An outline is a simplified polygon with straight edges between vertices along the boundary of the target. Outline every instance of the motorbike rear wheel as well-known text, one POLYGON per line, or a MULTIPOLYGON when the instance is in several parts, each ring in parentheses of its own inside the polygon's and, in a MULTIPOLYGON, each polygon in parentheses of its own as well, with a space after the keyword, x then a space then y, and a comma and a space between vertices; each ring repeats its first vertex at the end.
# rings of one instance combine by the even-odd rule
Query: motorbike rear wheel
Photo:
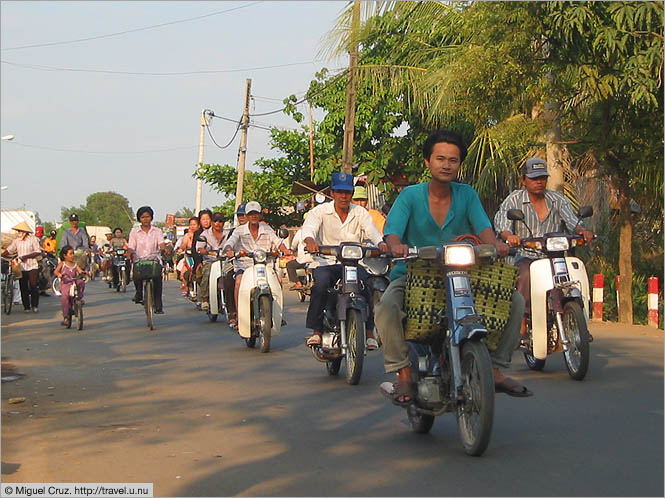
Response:
POLYGON ((342 358, 337 358, 339 359, 330 360, 326 361, 326 369, 329 375, 332 376, 336 376, 339 372, 341 366, 342 358))
POLYGON ((349 309, 347 312, 346 328, 347 342, 347 347, 345 356, 346 362, 346 380, 349 385, 356 385, 359 383, 363 366, 366 335, 365 324, 359 311, 355 309, 349 309))
POLYGON ((271 340, 272 316, 271 298, 267 295, 260 296, 258 305, 259 307, 259 338, 260 350, 263 354, 269 352, 271 340))
POLYGON ((246 346, 251 349, 255 347, 256 343, 256 337, 245 338, 246 346))
POLYGON ((435 420, 435 416, 427 414, 419 414, 416 408, 413 404, 408 406, 407 411, 408 418, 412 429, 414 433, 424 434, 428 433, 431 429, 435 420))
POLYGON ((473 456, 480 456, 488 446, 492 430, 494 411, 494 384, 491 359, 484 344, 474 341, 466 341, 461 348, 461 368, 464 399, 457 407, 458 430, 466 453, 473 456))
POLYGON ((524 355, 527 366, 532 370, 536 371, 540 371, 544 368, 546 360, 544 359, 538 359, 525 351, 524 355))
POLYGON ((571 378, 575 380, 583 380, 588 370, 590 353, 589 348, 589 338, 587 326, 583 311, 579 303, 574 301, 569 301, 564 306, 563 324, 564 328, 564 334, 570 342, 568 351, 564 351, 564 358, 567 369, 571 378))

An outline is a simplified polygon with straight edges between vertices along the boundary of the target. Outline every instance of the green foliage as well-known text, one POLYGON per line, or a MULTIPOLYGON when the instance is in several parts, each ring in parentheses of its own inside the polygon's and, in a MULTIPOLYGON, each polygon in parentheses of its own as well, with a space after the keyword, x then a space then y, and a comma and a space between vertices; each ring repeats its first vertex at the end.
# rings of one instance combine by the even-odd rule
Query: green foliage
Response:
POLYGON ((177 211, 174 216, 178 218, 190 218, 196 215, 196 214, 193 209, 187 207, 183 207, 177 211))
POLYGON ((79 215, 79 220, 84 222, 88 225, 97 225, 108 226, 112 228, 121 227, 124 233, 128 233, 132 226, 134 221, 134 217, 128 201, 124 196, 114 192, 97 192, 88 196, 86 200, 86 204, 77 207, 61 208, 61 216, 63 221, 67 221, 70 214, 75 213, 79 215))

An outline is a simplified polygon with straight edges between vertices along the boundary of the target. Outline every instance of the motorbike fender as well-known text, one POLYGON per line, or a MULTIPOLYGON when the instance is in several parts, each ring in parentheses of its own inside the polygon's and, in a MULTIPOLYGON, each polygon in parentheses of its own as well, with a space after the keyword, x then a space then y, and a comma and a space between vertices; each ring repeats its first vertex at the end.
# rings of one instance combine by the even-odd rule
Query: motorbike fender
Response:
POLYGON ((387 279, 383 277, 369 277, 368 282, 369 285, 372 290, 376 290, 381 292, 385 291, 389 283, 387 279))
POLYGON ((211 266, 208 284, 209 288, 209 302, 210 310, 211 314, 217 314, 220 308, 220 304, 218 301, 218 279, 222 277, 222 266, 221 261, 215 261, 211 266))
POLYGON ((338 321, 346 321, 347 310, 350 308, 360 311, 363 322, 367 322, 368 308, 365 299, 361 296, 351 296, 347 294, 339 295, 338 297, 336 308, 337 316, 338 321))
POLYGON ((566 257, 565 259, 571 281, 579 281, 579 288, 581 295, 584 312, 585 322, 586 320, 588 326, 590 310, 589 308, 590 304, 590 289, 588 277, 584 263, 578 258, 574 257, 566 257))
POLYGON ((546 258, 533 261, 530 266, 530 276, 531 318, 531 323, 533 354, 535 358, 543 360, 547 358, 548 330, 547 329, 547 293, 554 288, 554 283, 550 260, 546 258))
MULTIPOLYGON (((254 269, 251 267, 244 272, 242 277, 238 295, 237 309, 238 323, 238 332, 241 337, 246 338, 251 338, 251 310, 253 305, 252 296, 252 291, 256 287, 254 269)), ((272 268, 267 265, 266 273, 273 299, 272 306, 272 323, 271 335, 275 336, 280 334, 283 305, 283 298, 281 286, 276 274, 272 268)))

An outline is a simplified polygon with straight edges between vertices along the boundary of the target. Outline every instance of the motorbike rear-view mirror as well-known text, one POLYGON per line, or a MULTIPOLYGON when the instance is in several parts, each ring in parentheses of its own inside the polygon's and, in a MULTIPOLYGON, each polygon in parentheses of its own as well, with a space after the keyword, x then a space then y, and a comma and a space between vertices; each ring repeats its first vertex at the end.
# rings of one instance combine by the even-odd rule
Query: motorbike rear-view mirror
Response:
POLYGON ((284 228, 280 228, 278 231, 278 234, 279 238, 284 239, 288 238, 289 236, 289 230, 284 228))
POLYGON ((579 219, 580 218, 587 218, 592 216, 593 214, 593 207, 588 205, 584 206, 580 207, 578 214, 579 219))
POLYGON ((509 209, 507 213, 507 218, 510 220, 515 221, 524 220, 524 213, 519 209, 509 209))
POLYGON ((437 246, 425 246, 427 247, 422 247, 418 249, 418 257, 422 259, 429 260, 434 260, 440 258, 439 247, 437 246))

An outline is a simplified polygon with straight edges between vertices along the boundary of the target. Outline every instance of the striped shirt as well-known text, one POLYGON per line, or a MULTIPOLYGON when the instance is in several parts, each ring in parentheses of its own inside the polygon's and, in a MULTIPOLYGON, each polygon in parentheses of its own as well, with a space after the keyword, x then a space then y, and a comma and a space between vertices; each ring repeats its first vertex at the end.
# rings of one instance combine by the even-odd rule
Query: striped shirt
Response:
MULTIPOLYGON (((541 237, 548 233, 561 231, 561 222, 563 221, 570 232, 574 232, 579 219, 574 213, 570 203, 562 194, 551 190, 545 190, 544 196, 548 212, 546 218, 541 222, 530 200, 527 189, 520 189, 512 192, 502 203, 494 218, 495 229, 497 233, 508 231, 522 238, 531 237, 541 237), (507 212, 511 209, 520 209, 524 214, 524 221, 531 230, 532 236, 522 222, 514 222, 508 219, 507 212)), ((517 257, 541 258, 545 256, 541 251, 521 248, 517 252, 517 257)))
MULTIPOLYGON (((38 239, 33 234, 28 234, 24 240, 20 237, 13 240, 7 248, 7 252, 11 254, 16 253, 19 258, 25 255, 37 252, 37 253, 41 253, 38 239)), ((20 267, 22 271, 28 271, 38 269, 39 265, 36 258, 28 258, 30 259, 20 261, 20 267)))

